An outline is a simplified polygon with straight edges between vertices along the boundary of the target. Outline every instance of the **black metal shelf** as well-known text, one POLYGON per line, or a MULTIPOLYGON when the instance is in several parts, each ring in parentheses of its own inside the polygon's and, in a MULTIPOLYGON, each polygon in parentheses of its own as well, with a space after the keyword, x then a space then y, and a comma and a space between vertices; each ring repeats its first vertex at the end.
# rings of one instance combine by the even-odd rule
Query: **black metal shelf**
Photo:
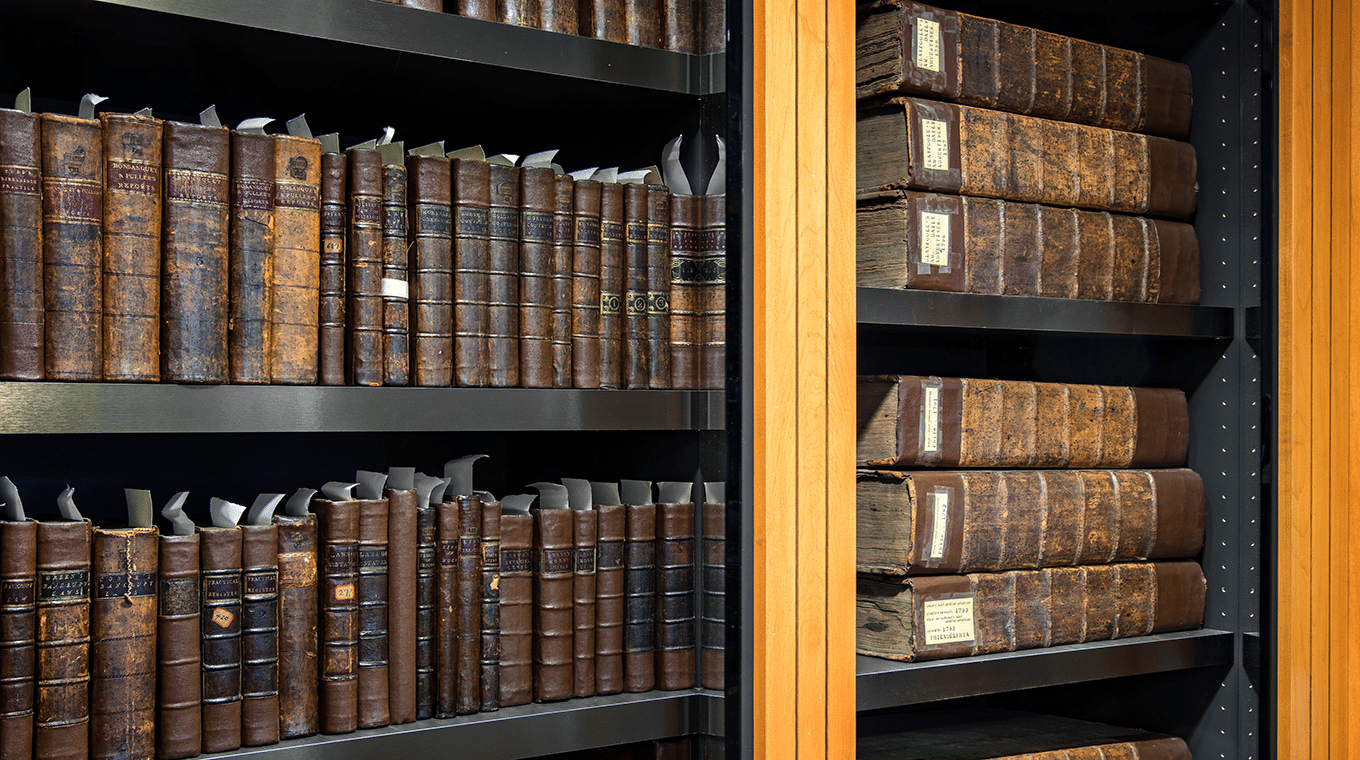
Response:
POLYGON ((856 659, 857 711, 869 710, 1134 675, 1212 666, 1227 666, 1233 664, 1234 634, 1215 630, 1198 630, 1111 641, 1095 642, 947 660, 905 663, 860 655, 856 659))
POLYGON ((688 690, 676 692, 647 692, 504 708, 498 711, 359 731, 342 735, 321 735, 285 741, 275 745, 207 755, 203 758, 273 758, 292 760, 368 760, 374 757, 418 757, 428 760, 474 755, 481 760, 505 760, 695 734, 721 736, 723 731, 722 696, 712 691, 688 690))
POLYGON ((724 405, 721 391, 594 390, 499 388, 396 388, 277 386, 11 382, 0 384, 0 434, 346 432, 648 430, 722 430, 724 425, 724 405))

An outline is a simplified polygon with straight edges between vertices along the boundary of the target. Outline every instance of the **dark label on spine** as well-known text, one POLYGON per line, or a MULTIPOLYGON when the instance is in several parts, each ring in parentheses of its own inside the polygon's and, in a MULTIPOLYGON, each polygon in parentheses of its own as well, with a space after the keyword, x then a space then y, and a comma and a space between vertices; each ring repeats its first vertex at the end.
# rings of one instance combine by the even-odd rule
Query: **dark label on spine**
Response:
POLYGON ((641 316, 647 313, 648 300, 646 294, 635 292, 626 293, 626 304, 627 314, 635 316, 641 316))
POLYGON ((490 227, 490 237, 497 239, 517 239, 520 227, 518 210, 513 208, 493 207, 489 211, 490 227))
POLYGON ((694 647, 694 626, 691 620, 684 620, 669 624, 662 624, 660 628, 660 636, 659 649, 664 650, 675 650, 690 649, 694 647))
POLYGON ((698 259, 688 256, 677 256, 672 259, 671 270, 671 284, 683 284, 704 285, 723 281, 725 270, 723 265, 721 274, 719 264, 723 261, 716 259, 698 259))
POLYGON ((601 241, 600 219, 591 217, 577 217, 575 227, 575 242, 582 245, 593 246, 599 246, 601 241))
POLYGON ((95 599, 101 600, 125 597, 147 597, 155 595, 156 587, 156 575, 152 573, 103 573, 96 577, 95 599))
POLYGON ((407 233, 407 207, 385 203, 383 207, 384 223, 384 237, 405 237, 407 233))
POLYGON ((651 291, 647 292, 646 310, 649 315, 665 315, 669 313, 670 307, 669 294, 665 292, 651 291))
POLYGON ((661 224, 654 224, 649 222, 647 226, 647 239, 649 244, 667 244, 669 241, 669 229, 667 225, 661 224))
POLYGON ((270 569, 271 570, 253 570, 245 573, 245 596, 267 596, 276 594, 278 589, 278 571, 270 569))
POLYGON ((481 554, 478 545, 478 538, 464 536, 459 539, 459 556, 465 558, 476 558, 481 554))
POLYGON ((327 544, 325 553, 327 565, 326 573, 330 575, 339 574, 351 574, 355 571, 358 549, 355 544, 327 544))
POLYGON ((6 580, 0 583, 0 606, 11 607, 23 607, 32 606, 35 602, 35 595, 36 579, 29 578, 6 580))
POLYGON ((465 237, 486 237, 488 233, 488 221, 489 211, 485 208, 458 206, 455 217, 455 235, 465 237))
POLYGON ((321 230, 323 235, 330 234, 341 234, 346 226, 346 212, 344 204, 325 204, 321 210, 321 230))
POLYGON ((38 601, 42 603, 53 603, 69 601, 78 601, 88 599, 89 595, 89 570, 76 570, 74 571, 58 571, 52 572, 40 571, 38 575, 39 589, 38 601))
POLYGON ((567 574, 573 572, 574 560, 572 549, 542 549, 535 556, 536 565, 535 572, 544 575, 552 575, 567 574))
POLYGON ((576 553, 575 572, 579 574, 592 574, 596 572, 596 549, 592 547, 590 548, 580 548, 576 549, 576 553))
POLYGON ((574 233, 574 219, 569 215, 558 215, 554 217, 553 243, 568 243, 572 242, 574 233))
POLYGON ((418 548, 418 573, 423 574, 433 574, 436 564, 436 551, 434 546, 422 546, 418 548))
POLYGON ((502 575, 517 573, 528 573, 532 571, 532 549, 511 549, 500 552, 501 569, 502 575))
POLYGON ((111 190, 156 196, 160 195, 160 171, 158 167, 140 163, 111 160, 107 167, 107 188, 111 190))
POLYGON ((102 206, 103 192, 99 184, 88 180, 78 180, 47 177, 44 182, 43 217, 45 221, 75 223, 100 223, 102 219, 102 206))
POLYGON ((625 650, 631 653, 655 651, 654 633, 654 626, 649 623, 638 623, 630 622, 625 631, 626 639, 625 650))
POLYGON ((200 613, 199 581, 196 577, 163 578, 159 585, 159 615, 163 617, 183 617, 200 613))
POLYGON ((554 222, 553 215, 547 212, 525 211, 522 215, 522 237, 525 241, 546 243, 551 242, 553 238, 554 222))
POLYGON ((440 566, 449 567, 457 566, 458 562, 458 540, 445 540, 440 542, 440 566))
POLYGON ((632 243, 645 243, 647 240, 647 225, 643 222, 628 222, 626 225, 626 241, 632 243))
POLYGON ((623 242, 624 238, 624 224, 618 221, 602 220, 600 227, 601 240, 611 242, 623 242))
POLYGON ((241 593, 241 576, 239 571, 228 571, 224 573, 213 571, 209 573, 205 572, 202 579, 203 587, 203 600, 205 604, 211 604, 215 602, 226 602, 239 600, 241 593))
POLYGON ((320 207, 320 189, 318 185, 313 183, 285 181, 277 181, 275 187, 275 206, 285 208, 295 208, 310 211, 317 211, 320 207))
POLYGON ((453 232, 452 213, 450 207, 445 205, 423 204, 418 204, 415 210, 413 231, 416 236, 425 237, 447 238, 451 237, 453 232))
POLYGON ((233 208, 260 210, 271 210, 273 206, 274 188, 274 183, 265 180, 242 178, 234 178, 232 184, 232 202, 233 208))
POLYGON ((622 299, 620 295, 616 293, 601 293, 600 310, 601 314, 608 315, 616 315, 620 313, 622 303, 622 299))
POLYGON ((299 588, 313 585, 316 581, 316 555, 312 552, 295 552, 281 553, 278 558, 281 588, 299 588))
POLYGON ((359 571, 364 574, 374 574, 387 571, 388 549, 384 546, 359 546, 359 571))
POLYGON ((382 202, 376 195, 351 195, 351 202, 352 224, 357 227, 365 227, 380 228, 382 223, 382 202))
POLYGON ((490 540, 483 541, 482 557, 483 561, 483 570, 488 571, 499 571, 501 566, 500 553, 500 545, 498 541, 490 540))
POLYGON ((601 541, 597 546, 597 569, 602 570, 621 569, 624 565, 624 544, 620 541, 601 541))
POLYGON ((222 174, 200 171, 188 170, 166 169, 164 173, 166 200, 221 205, 226 205, 228 192, 228 178, 222 174))
POLYGON ((719 244, 720 232, 716 230, 671 229, 671 247, 675 252, 702 253, 723 249, 719 244))
POLYGON ((37 167, 4 165, 0 167, 0 193, 9 194, 39 195, 40 175, 37 167))

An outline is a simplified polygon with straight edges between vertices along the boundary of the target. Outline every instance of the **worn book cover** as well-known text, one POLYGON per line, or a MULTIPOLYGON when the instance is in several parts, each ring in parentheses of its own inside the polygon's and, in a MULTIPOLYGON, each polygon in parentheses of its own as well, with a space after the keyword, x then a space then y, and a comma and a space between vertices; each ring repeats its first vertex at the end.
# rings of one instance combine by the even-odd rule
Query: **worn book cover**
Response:
POLYGON ((160 379, 160 301, 162 209, 162 122, 146 115, 102 113, 100 117, 104 143, 105 176, 103 232, 104 241, 103 372, 105 380, 155 382, 160 379))

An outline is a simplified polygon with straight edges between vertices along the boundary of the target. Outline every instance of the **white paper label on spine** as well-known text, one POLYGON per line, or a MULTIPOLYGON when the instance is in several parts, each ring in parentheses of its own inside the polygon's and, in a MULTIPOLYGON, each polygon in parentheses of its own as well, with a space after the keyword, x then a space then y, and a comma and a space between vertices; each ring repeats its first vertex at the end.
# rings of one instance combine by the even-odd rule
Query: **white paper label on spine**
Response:
POLYGON ((927 386, 924 389, 924 433, 923 450, 928 453, 937 452, 939 448, 939 388, 927 386))
POLYGON ((945 213, 922 211, 920 215, 921 247, 921 261, 926 264, 938 267, 947 267, 949 263, 950 215, 945 213))
POLYGON ((949 495, 945 492, 938 491, 931 494, 933 498, 933 515, 931 540, 928 559, 942 559, 945 548, 945 540, 948 522, 949 495))
POLYGON ((408 299, 409 295, 409 286, 407 281, 393 278, 382 278, 382 297, 386 298, 404 300, 408 299))
POLYGON ((927 646, 954 643, 972 643, 975 638, 973 595, 967 597, 924 601, 922 605, 925 640, 927 646))
POLYGON ((937 120, 922 118, 921 124, 923 151, 923 161, 925 169, 935 171, 949 171, 949 136, 946 122, 937 120))
POLYGON ((916 18, 916 39, 915 64, 918 69, 931 71, 937 73, 941 71, 940 62, 940 49, 941 43, 940 24, 936 21, 925 18, 916 18))

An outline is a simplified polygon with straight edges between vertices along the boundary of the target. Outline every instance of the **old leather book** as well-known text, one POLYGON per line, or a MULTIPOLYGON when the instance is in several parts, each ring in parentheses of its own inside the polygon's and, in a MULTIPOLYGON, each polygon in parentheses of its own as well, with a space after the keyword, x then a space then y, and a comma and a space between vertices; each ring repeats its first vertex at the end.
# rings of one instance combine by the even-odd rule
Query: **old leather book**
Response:
POLYGON ((670 194, 664 186, 648 185, 647 306, 647 330, 649 379, 648 387, 654 389, 669 389, 671 380, 670 335, 670 287, 672 276, 670 242, 670 194))
POLYGON ((272 292, 274 257, 274 196, 275 142, 273 136, 233 131, 231 137, 231 170, 230 279, 229 283, 230 313, 229 342, 231 383, 269 383, 271 374, 269 361, 272 332, 272 292))
POLYGON ((699 388, 720 390, 726 388, 726 211, 725 194, 702 195, 700 203, 700 248, 698 262, 700 266, 698 292, 698 317, 700 341, 699 356, 699 388))
POLYGON ((655 681, 657 690, 675 690, 695 687, 695 523, 694 504, 690 502, 664 502, 656 504, 656 625, 655 681))
POLYGON ((457 501, 447 501, 436 505, 438 532, 437 604, 435 650, 436 685, 435 690, 435 717, 444 718, 453 717, 458 714, 459 656, 459 622, 457 612, 459 608, 459 559, 461 540, 460 510, 457 501))
POLYGON ((42 185, 40 172, 41 130, 39 115, 12 109, 0 109, 0 231, 0 310, 0 380, 42 380, 44 375, 44 326, 42 185))
POLYGON ((242 654, 241 677, 242 705, 242 746, 259 746, 277 743, 280 739, 279 646, 279 534, 277 525, 241 525, 242 541, 242 654))
POLYGON ((275 135, 274 198, 274 258, 271 287, 270 381, 275 384, 314 385, 318 382, 321 249, 321 205, 320 192, 322 164, 320 142, 314 138, 289 135, 275 135))
POLYGON ((43 230, 45 329, 45 376, 49 381, 98 380, 102 378, 103 244, 102 237, 104 168, 100 122, 47 113, 41 115, 42 144, 43 230))
POLYGON ((660 48, 662 44, 661 0, 628 0, 625 7, 626 40, 628 44, 654 48, 660 48))
POLYGON ((568 388, 573 386, 573 351, 572 342, 573 320, 573 278, 575 222, 573 213, 574 181, 570 175, 559 175, 555 181, 555 198, 553 210, 552 279, 553 378, 553 387, 568 388))
POLYGON ((499 702, 503 708, 533 702, 533 550, 534 520, 530 514, 508 511, 503 507, 501 517, 500 642, 499 679, 499 702))
POLYGON ((160 377, 160 313, 162 129, 160 121, 146 115, 102 113, 99 117, 104 144, 105 178, 103 209, 104 258, 103 263, 103 375, 105 380, 156 382, 160 377))
POLYGON ((625 545, 625 616, 624 691, 631 693, 650 691, 655 687, 656 584, 655 580, 657 507, 653 504, 627 504, 626 508, 625 545))
POLYGON ((501 567, 501 506, 499 502, 481 499, 481 580, 479 594, 481 608, 480 677, 480 713, 498 710, 500 703, 500 689, 499 676, 501 649, 500 637, 501 629, 500 603, 501 567))
POLYGON ((390 724, 388 613, 388 503, 386 499, 359 499, 355 501, 358 511, 357 562, 358 625, 357 646, 358 728, 371 728, 390 724))
POLYGON ((701 46, 700 53, 718 52, 725 49, 725 44, 728 30, 725 0, 701 0, 700 22, 701 26, 701 46))
POLYGON ((670 241, 672 259, 670 348, 671 366, 671 388, 684 390, 699 389, 702 333, 700 290, 704 285, 701 259, 705 247, 701 241, 701 195, 673 194, 671 198, 670 241))
POLYGON ((409 334, 408 233, 407 207, 408 199, 408 179, 406 167, 401 161, 401 146, 385 145, 378 150, 383 157, 382 176, 382 235, 383 373, 383 385, 402 386, 409 384, 410 358, 409 334), (387 153, 396 153, 396 158, 390 158, 387 153))
POLYGON ((456 596, 457 606, 452 612, 456 616, 457 628, 456 656, 457 692, 455 707, 457 715, 477 712, 481 703, 481 651, 482 573, 481 528, 482 506, 481 499, 475 495, 460 495, 455 498, 458 510, 458 558, 456 596))
POLYGON ((1009 570, 1063 564, 1090 564, 1194 557, 1202 546, 1205 522, 1205 499, 1202 479, 1189 469, 1164 470, 911 472, 860 470, 857 476, 857 570, 885 574, 930 574, 1009 570))
POLYGON ((87 521, 43 522, 37 526, 37 618, 34 733, 34 757, 77 760, 88 756, 89 736, 90 616, 91 524, 87 521))
POLYGON ((189 535, 160 535, 158 551, 158 594, 156 699, 155 730, 156 757, 162 760, 177 760, 196 756, 202 752, 202 703, 200 571, 200 537, 196 532, 189 535))
POLYGON ((382 240, 383 232, 382 177, 381 161, 376 149, 356 147, 347 150, 349 206, 349 235, 346 270, 346 363, 348 384, 380 387, 384 375, 382 282, 383 274, 382 240))
POLYGON ((438 529, 436 508, 432 506, 419 508, 417 512, 418 532, 417 625, 416 692, 417 720, 434 717, 435 689, 436 602, 437 598, 436 573, 437 567, 437 533, 438 529))
POLYGON ((726 508, 724 503, 706 501, 702 506, 701 629, 700 650, 700 686, 711 689, 724 689, 726 684, 725 669, 725 588, 726 584, 725 547, 726 508))
POLYGON ((623 655, 624 645, 625 593, 625 573, 624 552, 626 508, 619 504, 597 504, 597 540, 595 662, 596 681, 595 692, 602 695, 618 693, 623 690, 624 678, 623 655))
POLYGON ((533 585, 534 597, 533 681, 535 702, 569 699, 573 694, 573 631, 574 519, 571 509, 541 509, 533 509, 535 559, 533 585))
POLYGON ((407 7, 436 12, 443 12, 443 0, 401 0, 401 5, 407 7))
POLYGON ((539 7, 539 0, 497 0, 496 5, 497 20, 503 23, 513 24, 518 26, 533 27, 537 28, 540 24, 539 7))
POLYGON ((1189 133, 1192 95, 1190 70, 1184 64, 1113 47, 1086 42, 1025 27, 901 0, 881 0, 857 5, 857 97, 863 99, 895 94, 915 95, 987 108, 1185 140, 1189 133))
POLYGON ((203 690, 202 703, 203 753, 220 752, 240 748, 242 741, 242 531, 238 528, 200 527, 202 667, 203 690))
POLYGON ((698 5, 700 0, 661 0, 660 9, 662 33, 662 47, 667 50, 688 53, 699 53, 698 5))
POLYGON ((601 183, 595 180, 583 179, 575 181, 573 205, 574 225, 574 247, 572 273, 572 352, 573 388, 600 388, 601 379, 600 306, 600 217, 601 183))
POLYGON ((1182 220, 1192 216, 1196 202, 1196 154, 1191 144, 1157 137, 1017 115, 979 108, 907 98, 896 98, 881 106, 860 110, 857 122, 857 186, 864 189, 885 187, 950 193, 1056 206, 1068 206, 1182 220))
POLYGON ((514 387, 520 385, 520 286, 519 273, 520 261, 519 240, 521 232, 520 217, 520 168, 492 162, 489 166, 490 175, 488 299, 488 344, 489 384, 494 387, 514 387))
POLYGON ((387 525, 388 551, 387 595, 388 609, 388 695, 391 724, 404 724, 417 720, 418 614, 418 599, 420 592, 419 559, 419 527, 417 511, 417 493, 409 479, 394 483, 395 475, 390 475, 385 495, 388 506, 387 525))
POLYGON ((158 535, 154 528, 95 529, 93 533, 92 569, 94 578, 94 591, 90 613, 91 638, 90 705, 90 758, 152 757, 155 752, 155 678, 157 670, 157 606, 156 599, 158 535))
POLYGON ((2 520, 0 524, 0 630, 3 634, 0 638, 0 755, 7 757, 31 757, 33 753, 34 702, 34 679, 36 667, 36 579, 37 523, 31 520, 23 521, 2 520))
POLYGON ((600 327, 601 369, 600 388, 622 388, 623 334, 624 261, 625 257, 623 185, 615 182, 603 182, 601 186, 601 223, 600 232, 601 252, 600 275, 600 327))
POLYGON ((632 389, 647 388, 650 376, 648 348, 647 286, 648 282, 648 188, 641 184, 627 184, 625 188, 625 268, 623 353, 624 357, 623 376, 625 387, 632 389))
POLYGON ((312 502, 318 525, 318 563, 319 637, 318 643, 320 732, 331 734, 353 732, 358 721, 359 619, 359 558, 360 508, 358 500, 335 501, 317 498, 312 502))
POLYGON ((1179 222, 961 196, 893 191, 861 196, 856 215, 857 284, 861 286, 1162 303, 1197 303, 1199 298, 1199 250, 1193 226, 1179 222))
POLYGON ((230 129, 167 120, 163 125, 164 202, 163 215, 161 316, 162 322, 161 347, 162 381, 183 383, 223 383, 228 380, 229 268, 229 225, 230 129))
POLYGON ((347 155, 328 152, 321 155, 321 210, 320 233, 321 245, 318 312, 318 380, 321 385, 345 385, 345 281, 346 239, 348 235, 347 204, 347 155))
POLYGON ((573 541, 574 551, 573 596, 573 697, 587 697, 595 694, 597 681, 595 657, 597 614, 596 604, 597 592, 597 545, 598 513, 593 509, 573 510, 573 541))
POLYGON ((448 387, 453 384, 453 241, 451 168, 449 159, 436 156, 410 155, 407 159, 410 211, 411 385, 448 387))
POLYGON ((526 167, 521 169, 520 299, 520 374, 522 387, 552 388, 554 383, 554 250, 553 246, 554 224, 553 214, 556 195, 556 176, 550 167, 526 167))
POLYGON ((315 515, 303 516, 275 515, 278 531, 279 613, 279 721, 281 738, 293 738, 315 734, 319 729, 318 680, 318 594, 317 521, 315 515))
POLYGON ((1205 581, 1199 565, 1189 560, 951 575, 897 578, 861 574, 857 586, 857 653, 905 661, 945 658, 1200 628, 1204 615, 1205 581))
POLYGON ((454 12, 460 15, 491 21, 496 20, 494 0, 454 0, 454 12))
POLYGON ((580 23, 580 33, 584 36, 621 43, 627 43, 626 12, 626 0, 584 0, 580 5, 581 10, 580 23))
POLYGON ((984 468, 1159 468, 1183 466, 1188 448, 1188 410, 1184 393, 1175 389, 1143 388, 909 376, 860 377, 857 387, 857 461, 872 468, 914 466, 984 468))
POLYGON ((545 30, 568 34, 577 34, 579 29, 577 4, 571 0, 540 0, 540 28, 545 30))
POLYGON ((490 195, 490 166, 484 161, 456 158, 452 162, 454 217, 453 297, 454 307, 454 382, 460 386, 485 386, 489 384, 490 283, 489 274, 490 262, 489 217, 490 195))

